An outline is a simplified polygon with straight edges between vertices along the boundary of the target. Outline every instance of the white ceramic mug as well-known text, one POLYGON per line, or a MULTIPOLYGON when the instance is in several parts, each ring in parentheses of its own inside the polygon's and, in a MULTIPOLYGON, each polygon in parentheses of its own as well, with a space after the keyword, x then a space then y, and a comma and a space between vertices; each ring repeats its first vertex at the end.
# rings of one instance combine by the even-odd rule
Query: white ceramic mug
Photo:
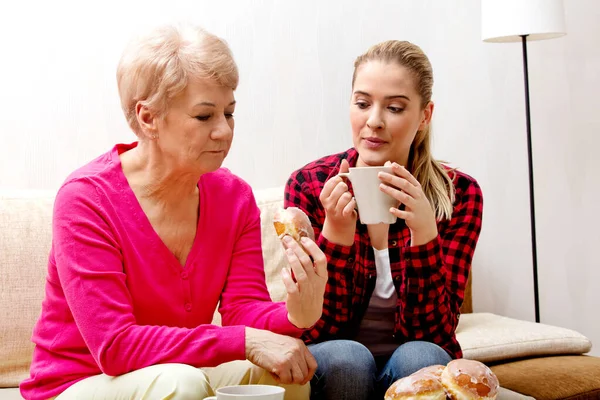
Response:
POLYGON ((259 385, 238 385, 222 387, 216 390, 216 396, 206 398, 203 400, 283 400, 284 398, 285 389, 281 387, 269 385, 259 385))
POLYGON ((398 201, 380 190, 379 186, 382 182, 378 177, 379 172, 385 172, 393 174, 391 167, 379 166, 381 167, 355 167, 349 168, 349 173, 340 173, 337 175, 346 177, 351 181, 357 205, 360 221, 363 224, 377 224, 379 223, 394 224, 398 218, 390 212, 390 208, 394 208, 398 206, 398 201))

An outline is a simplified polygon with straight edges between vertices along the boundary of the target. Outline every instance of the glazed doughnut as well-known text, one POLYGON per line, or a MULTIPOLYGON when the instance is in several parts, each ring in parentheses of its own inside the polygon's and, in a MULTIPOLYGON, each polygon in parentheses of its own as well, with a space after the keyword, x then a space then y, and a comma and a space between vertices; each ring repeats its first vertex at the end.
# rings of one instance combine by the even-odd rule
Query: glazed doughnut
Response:
POLYGON ((300 209, 296 207, 289 207, 285 209, 281 209, 276 211, 273 219, 273 223, 278 236, 281 238, 286 235, 290 235, 292 238, 300 243, 301 237, 307 237, 315 241, 315 234, 311 223, 307 215, 300 209))
POLYGON ((441 382, 440 377, 445 366, 440 365, 434 365, 420 370, 407 377, 398 380, 391 385, 386 392, 385 396, 385 400, 446 400, 446 392, 441 382))
POLYGON ((441 379, 441 375, 443 371, 446 367, 442 365, 433 365, 421 369, 415 373, 422 372, 430 373, 441 379))
POLYGON ((453 400, 492 400, 496 399, 499 388, 499 383, 497 377, 487 366, 480 362, 466 359, 457 359, 450 362, 443 371, 441 377, 442 383, 446 389, 449 398, 453 400))

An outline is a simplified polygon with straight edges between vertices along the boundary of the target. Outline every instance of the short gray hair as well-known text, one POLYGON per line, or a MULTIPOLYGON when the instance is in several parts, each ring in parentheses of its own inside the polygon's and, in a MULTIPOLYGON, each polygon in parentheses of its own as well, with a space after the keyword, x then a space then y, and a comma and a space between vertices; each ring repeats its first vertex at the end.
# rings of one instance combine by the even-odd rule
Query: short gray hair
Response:
POLYGON ((170 25, 160 27, 132 41, 124 51, 117 69, 117 81, 122 108, 129 125, 136 134, 140 133, 136 115, 136 104, 141 101, 158 115, 163 116, 167 110, 169 101, 185 90, 191 78, 213 78, 218 84, 236 90, 239 80, 239 73, 230 49, 224 40, 199 27, 190 25, 170 25))

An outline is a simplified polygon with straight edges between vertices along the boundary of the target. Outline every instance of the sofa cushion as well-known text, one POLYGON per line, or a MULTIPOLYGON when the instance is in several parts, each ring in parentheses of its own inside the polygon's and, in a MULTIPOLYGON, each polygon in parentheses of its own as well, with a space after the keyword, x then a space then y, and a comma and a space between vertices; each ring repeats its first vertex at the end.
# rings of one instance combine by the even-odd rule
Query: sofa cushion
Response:
POLYGON ((273 225, 274 214, 278 209, 283 208, 283 203, 284 187, 255 190, 254 193, 257 204, 261 211, 262 250, 265 266, 265 274, 267 286, 271 297, 273 301, 283 301, 286 297, 286 290, 281 277, 281 272, 282 268, 288 265, 283 246, 277 234, 273 225))
POLYGON ((484 362, 489 362, 533 356, 567 354, 582 354, 591 350, 591 341, 581 334, 573 330, 504 317, 489 313, 462 314, 457 329, 457 338, 463 350, 464 357, 484 362))
POLYGON ((54 198, 54 192, 21 191, 1 191, 0 197, 0 335, 2 342, 0 349, 0 387, 14 387, 23 379, 29 375, 29 367, 32 355, 33 345, 31 341, 32 329, 39 315, 43 297, 48 255, 51 242, 51 217, 54 198))
POLYGON ((497 376, 502 387, 531 396, 538 400, 556 400, 560 399, 579 400, 587 400, 600 399, 600 358, 585 356, 553 356, 515 361, 491 366, 492 370, 497 376))

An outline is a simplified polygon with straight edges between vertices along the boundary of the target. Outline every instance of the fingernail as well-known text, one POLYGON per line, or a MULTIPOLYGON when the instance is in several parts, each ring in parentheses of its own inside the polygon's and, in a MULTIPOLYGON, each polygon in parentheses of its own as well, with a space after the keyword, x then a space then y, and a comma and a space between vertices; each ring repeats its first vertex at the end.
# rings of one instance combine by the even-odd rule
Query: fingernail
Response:
POLYGON ((283 239, 284 243, 289 244, 292 242, 292 238, 289 236, 287 235, 283 237, 283 239))
POLYGON ((310 242, 309 241, 309 239, 308 238, 303 236, 303 237, 300 238, 300 241, 305 244, 306 243, 310 242))

